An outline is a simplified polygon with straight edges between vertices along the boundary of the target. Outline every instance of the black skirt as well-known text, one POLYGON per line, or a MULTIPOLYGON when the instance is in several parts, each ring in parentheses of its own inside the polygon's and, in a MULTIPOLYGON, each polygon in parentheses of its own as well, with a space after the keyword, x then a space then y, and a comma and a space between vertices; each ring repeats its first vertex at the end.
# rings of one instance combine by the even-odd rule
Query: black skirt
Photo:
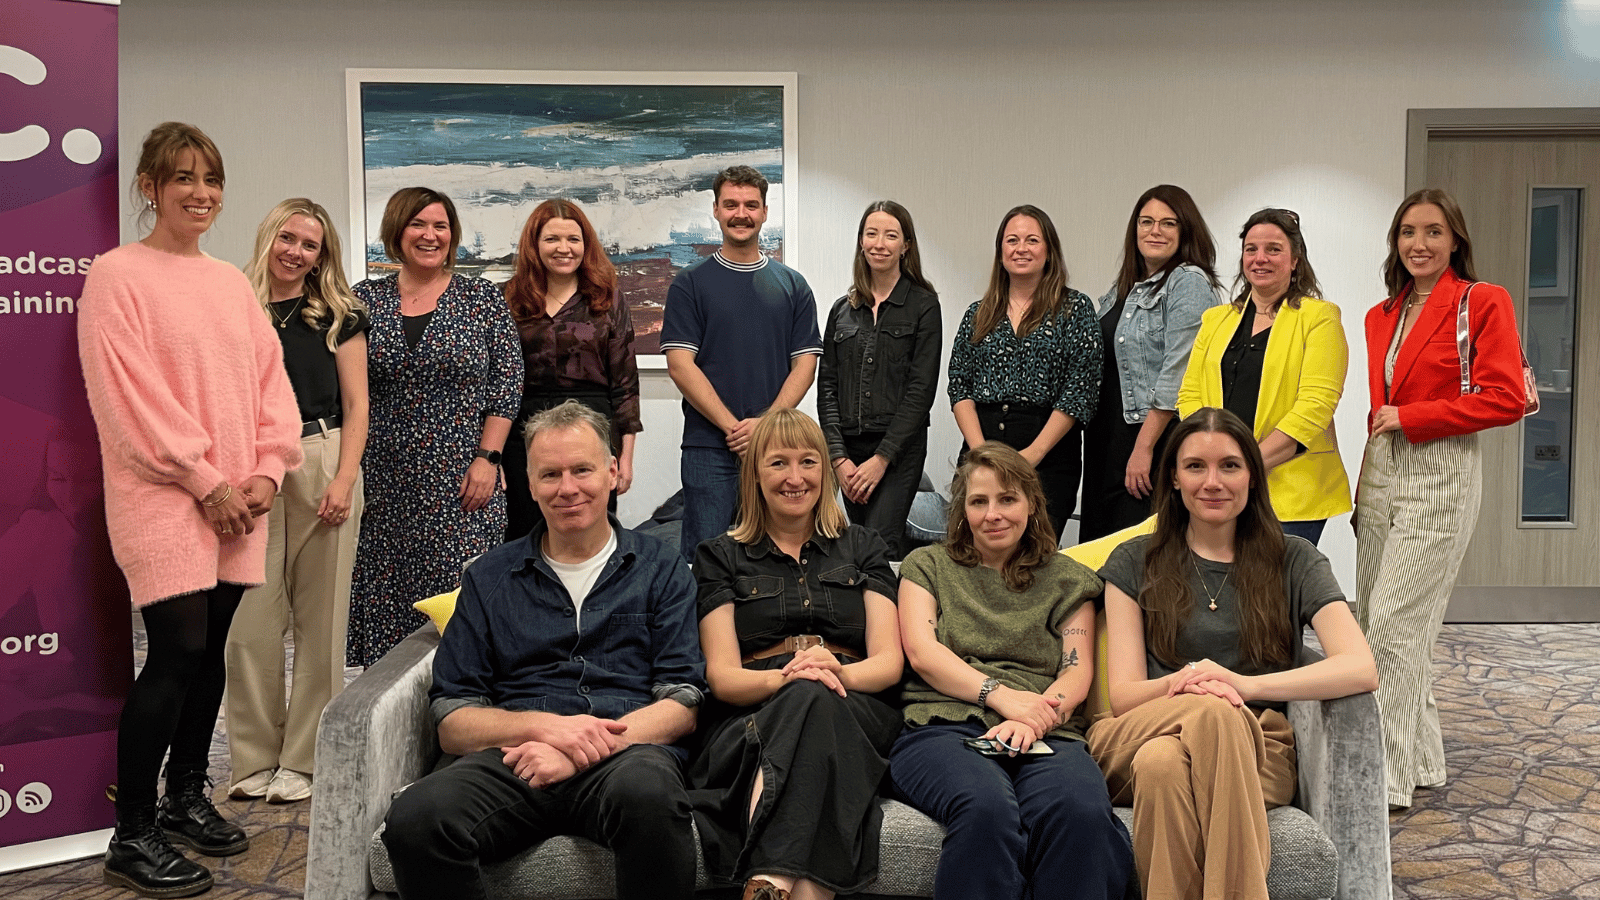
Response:
POLYGON ((887 754, 903 725, 900 711, 875 696, 851 692, 845 699, 815 681, 790 682, 756 708, 739 708, 713 703, 701 715, 729 714, 706 730, 701 751, 689 772, 689 794, 708 872, 715 883, 739 885, 755 874, 775 874, 807 879, 840 894, 856 893, 878 876, 881 819, 879 787, 887 770, 887 754), (753 818, 750 814, 751 792, 758 771, 763 773, 763 790, 753 818))

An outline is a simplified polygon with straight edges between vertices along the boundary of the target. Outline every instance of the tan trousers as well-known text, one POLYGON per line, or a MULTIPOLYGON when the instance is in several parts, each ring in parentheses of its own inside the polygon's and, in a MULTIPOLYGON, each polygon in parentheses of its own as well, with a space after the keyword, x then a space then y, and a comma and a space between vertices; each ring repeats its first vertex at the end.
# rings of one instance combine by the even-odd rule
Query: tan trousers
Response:
POLYGON ((1266 876, 1270 863, 1270 839, 1265 811, 1292 801, 1296 787, 1294 736, 1286 717, 1273 710, 1257 714, 1216 697, 1186 694, 1149 701, 1119 717, 1104 716, 1091 725, 1087 735, 1089 749, 1105 774, 1113 805, 1133 807, 1133 840, 1137 867, 1146 900, 1268 900, 1266 876))
POLYGON ((1453 436, 1413 445, 1397 431, 1372 437, 1367 445, 1360 476, 1357 511, 1357 617, 1373 653, 1380 680, 1376 694, 1384 736, 1386 791, 1390 805, 1410 806, 1414 787, 1442 785, 1447 778, 1438 710, 1432 690, 1432 653, 1460 566, 1477 521, 1481 496, 1481 455, 1476 435, 1453 436))
POLYGON ((316 731, 323 708, 343 686, 352 574, 363 499, 361 479, 355 484, 350 517, 340 526, 329 526, 316 517, 319 504, 338 467, 341 437, 338 429, 301 439, 305 460, 301 468, 288 472, 270 514, 265 584, 246 591, 234 619, 226 645, 227 688, 226 722, 234 781, 280 766, 304 773, 314 773, 316 731), (284 634, 292 627, 295 652, 292 683, 286 707, 284 634))

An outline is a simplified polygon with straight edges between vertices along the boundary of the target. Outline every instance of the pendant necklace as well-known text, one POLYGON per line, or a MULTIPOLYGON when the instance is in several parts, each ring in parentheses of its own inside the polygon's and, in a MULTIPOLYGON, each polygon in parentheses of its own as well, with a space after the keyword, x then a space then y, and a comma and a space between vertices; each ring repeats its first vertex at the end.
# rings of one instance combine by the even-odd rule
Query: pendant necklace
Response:
POLYGON ((290 320, 298 310, 305 299, 303 294, 301 297, 297 298, 294 306, 285 316, 280 319, 273 308, 276 304, 269 305, 269 313, 279 329, 285 329, 290 320))
POLYGON ((1215 595, 1211 593, 1202 573, 1195 559, 1197 555, 1191 549, 1191 563, 1202 586, 1203 591, 1209 600, 1209 609, 1213 611, 1218 609, 1217 601, 1224 589, 1228 579, 1231 575, 1231 568, 1225 575, 1215 595))

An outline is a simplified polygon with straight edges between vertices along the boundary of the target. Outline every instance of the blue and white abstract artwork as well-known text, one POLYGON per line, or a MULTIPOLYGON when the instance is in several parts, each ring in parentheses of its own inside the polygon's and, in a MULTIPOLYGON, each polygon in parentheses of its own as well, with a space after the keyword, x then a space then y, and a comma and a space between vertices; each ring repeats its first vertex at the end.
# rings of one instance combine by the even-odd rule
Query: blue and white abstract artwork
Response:
POLYGON ((373 277, 393 270, 378 235, 386 198, 400 188, 421 185, 446 193, 455 203, 463 225, 457 270, 503 283, 512 273, 519 234, 528 216, 539 203, 554 196, 576 200, 587 213, 619 272, 621 288, 634 314, 637 355, 658 355, 662 307, 674 273, 720 247, 720 234, 711 213, 713 180, 720 170, 735 163, 753 166, 769 179, 769 219, 761 237, 764 251, 782 259, 785 229, 785 123, 787 83, 715 84, 649 83, 671 77, 634 72, 642 83, 530 83, 439 81, 437 73, 391 73, 382 81, 352 70, 351 98, 359 101, 360 160, 360 209, 354 214, 365 230, 359 237, 365 269, 351 274, 373 277))

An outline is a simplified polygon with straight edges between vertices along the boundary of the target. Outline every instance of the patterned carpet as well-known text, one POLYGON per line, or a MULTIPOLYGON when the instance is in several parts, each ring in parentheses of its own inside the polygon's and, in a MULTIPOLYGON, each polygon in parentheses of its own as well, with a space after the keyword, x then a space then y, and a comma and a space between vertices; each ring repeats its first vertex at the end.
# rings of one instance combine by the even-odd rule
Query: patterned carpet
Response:
MULTIPOLYGON (((1413 900, 1592 900, 1600 897, 1600 786, 1595 763, 1600 757, 1600 625, 1447 625, 1436 658, 1437 688, 1451 780, 1445 788, 1416 793, 1416 807, 1391 817, 1396 899, 1413 900)), ((221 900, 300 897, 303 889, 309 802, 281 806, 220 800, 218 807, 252 834, 252 847, 245 854, 212 863, 217 885, 206 897, 221 900)), ((98 859, 0 875, 0 893, 10 900, 89 900, 132 897, 132 893, 102 885, 98 859)), ((211 770, 219 785, 227 785, 226 740, 219 723, 211 770)))

